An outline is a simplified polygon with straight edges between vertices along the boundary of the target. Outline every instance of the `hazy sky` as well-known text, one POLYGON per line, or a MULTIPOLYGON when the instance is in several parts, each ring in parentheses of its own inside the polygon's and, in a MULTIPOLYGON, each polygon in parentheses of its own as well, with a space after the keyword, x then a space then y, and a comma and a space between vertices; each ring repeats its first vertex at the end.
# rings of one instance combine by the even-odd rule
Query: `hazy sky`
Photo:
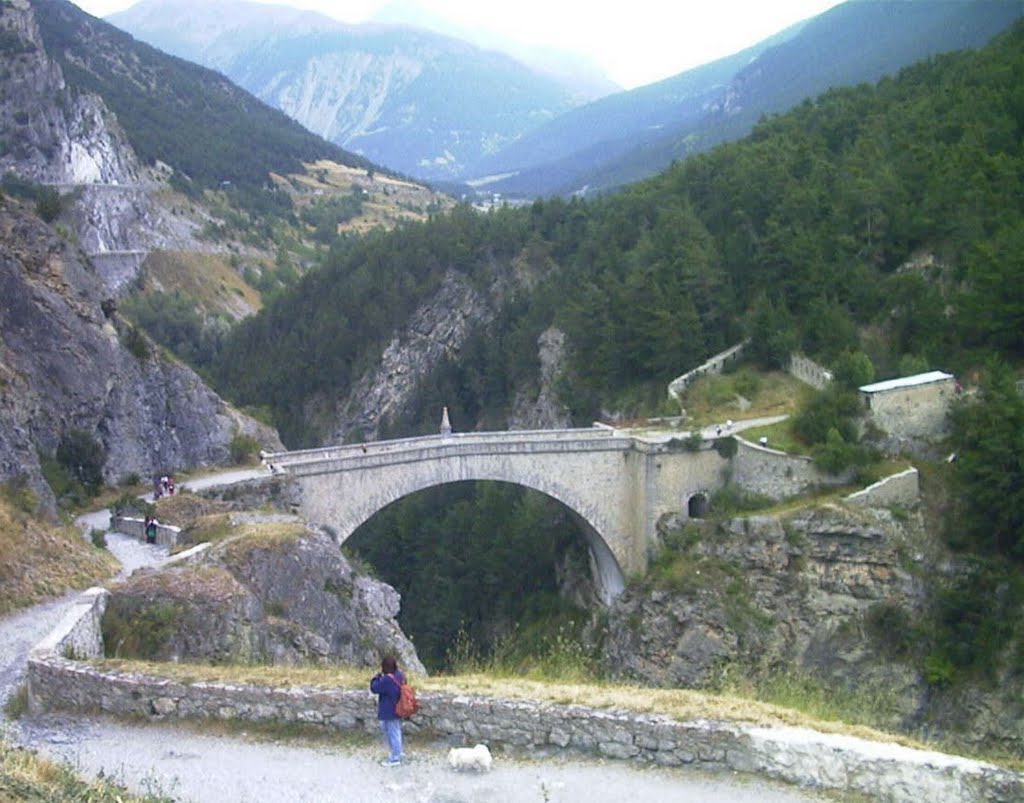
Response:
MULTIPOLYGON (((510 0, 418 0, 420 5, 468 27, 480 27, 529 44, 547 45, 585 53, 603 67, 611 79, 628 88, 650 83, 745 48, 796 22, 839 4, 840 0, 608 0, 510 0)), ((313 9, 346 22, 361 22, 389 0, 276 0, 273 4, 313 9)), ((72 0, 95 16, 103 16, 133 5, 136 0, 72 0)))

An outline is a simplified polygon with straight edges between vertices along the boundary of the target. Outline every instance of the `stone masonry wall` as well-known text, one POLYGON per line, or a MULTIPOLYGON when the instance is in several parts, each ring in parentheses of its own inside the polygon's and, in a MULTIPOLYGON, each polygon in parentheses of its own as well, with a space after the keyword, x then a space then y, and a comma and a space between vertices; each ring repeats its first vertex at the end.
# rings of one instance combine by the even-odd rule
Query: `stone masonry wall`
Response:
MULTIPOLYGON (((421 712, 406 727, 411 733, 424 732, 500 747, 549 751, 554 749, 669 766, 690 766, 708 771, 734 771, 752 773, 808 787, 857 791, 893 803, 927 800, 933 803, 1006 802, 1023 799, 1023 776, 984 763, 942 754, 796 728, 762 727, 704 720, 678 722, 664 715, 517 700, 427 692, 420 694, 421 712)), ((273 688, 214 682, 189 683, 102 668, 64 657, 59 650, 60 639, 51 638, 32 651, 28 667, 30 709, 35 713, 50 710, 100 711, 121 716, 140 716, 154 720, 195 719, 302 723, 334 730, 376 731, 374 699, 367 690, 327 689, 304 687, 273 688)), ((95 588, 77 609, 77 617, 98 622, 106 592, 95 588)), ((91 625, 83 625, 83 633, 92 633, 91 625)))
POLYGON ((869 507, 880 507, 897 506, 911 508, 918 504, 920 498, 919 475, 917 468, 911 468, 885 478, 865 488, 846 497, 846 501, 852 503, 869 507))
POLYGON ((832 372, 810 359, 794 352, 790 357, 788 367, 788 373, 807 384, 820 390, 826 388, 833 378, 832 372))
POLYGON ((101 621, 110 595, 108 591, 101 587, 93 587, 83 593, 50 634, 33 648, 33 653, 45 656, 74 656, 80 658, 93 658, 102 657, 103 651, 101 628, 101 621))
MULTIPOLYGON (((116 532, 135 537, 141 541, 145 541, 145 520, 140 518, 111 516, 111 530, 116 532)), ((171 525, 165 525, 157 522, 157 544, 170 549, 177 545, 181 532, 181 528, 171 525)))
POLYGON ((750 442, 735 435, 738 448, 732 464, 731 482, 748 492, 760 494, 775 500, 779 500, 797 495, 817 486, 847 484, 851 479, 850 475, 829 476, 816 468, 809 457, 789 454, 750 442))
POLYGON ((670 397, 678 401, 681 395, 691 383, 700 377, 709 374, 721 374, 724 368, 741 357, 747 341, 745 341, 713 356, 699 366, 671 381, 668 387, 668 393, 670 397))

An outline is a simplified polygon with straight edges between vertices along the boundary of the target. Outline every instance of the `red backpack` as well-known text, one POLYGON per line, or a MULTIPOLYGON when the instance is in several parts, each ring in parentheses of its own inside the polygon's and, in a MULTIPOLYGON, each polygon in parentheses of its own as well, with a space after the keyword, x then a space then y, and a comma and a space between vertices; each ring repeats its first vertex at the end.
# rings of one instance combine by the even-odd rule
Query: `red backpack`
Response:
POLYGON ((403 719, 407 719, 413 716, 419 709, 419 704, 416 697, 414 688, 406 682, 400 683, 394 675, 389 674, 389 677, 400 687, 400 695, 395 707, 395 712, 398 717, 403 719))

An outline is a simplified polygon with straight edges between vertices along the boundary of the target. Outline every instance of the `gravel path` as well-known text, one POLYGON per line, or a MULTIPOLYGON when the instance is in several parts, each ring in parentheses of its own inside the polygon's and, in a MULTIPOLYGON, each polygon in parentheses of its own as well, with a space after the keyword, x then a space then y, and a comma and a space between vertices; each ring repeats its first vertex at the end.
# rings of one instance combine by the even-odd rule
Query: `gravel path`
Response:
MULTIPOLYGON (((85 775, 113 777, 137 793, 150 792, 193 803, 250 803, 274 801, 369 803, 400 801, 411 803, 571 803, 618 803, 631 800, 671 801, 682 800, 706 803, 804 803, 826 799, 802 790, 758 780, 584 759, 515 760, 498 755, 491 773, 455 773, 447 765, 444 743, 410 745, 408 762, 400 768, 380 767, 384 748, 339 740, 336 745, 274 742, 179 725, 131 724, 104 718, 50 715, 5 723, 6 738, 56 760, 64 761, 85 775)), ((23 680, 30 648, 53 628, 78 594, 73 593, 0 619, 0 700, 6 701, 23 680)), ((168 558, 166 550, 117 533, 107 533, 107 546, 122 563, 122 577, 142 566, 157 566, 168 558)), ((102 511, 78 519, 83 533, 108 527, 109 513, 102 511)), ((242 481, 265 472, 231 472, 227 481, 242 481)), ((195 488, 217 484, 218 477, 204 477, 187 484, 195 488)))
POLYGON ((490 773, 456 772, 446 765, 444 744, 415 745, 403 767, 380 767, 383 747, 289 743, 273 743, 239 735, 212 734, 178 726, 132 725, 107 720, 49 718, 21 724, 19 740, 92 776, 100 772, 134 789, 154 792, 197 803, 251 803, 270 801, 369 803, 398 800, 404 803, 585 803, 621 803, 632 800, 657 801, 702 801, 706 803, 806 803, 825 799, 793 788, 726 775, 714 776, 684 770, 634 766, 626 763, 559 759, 533 760, 509 759, 498 754, 490 773))

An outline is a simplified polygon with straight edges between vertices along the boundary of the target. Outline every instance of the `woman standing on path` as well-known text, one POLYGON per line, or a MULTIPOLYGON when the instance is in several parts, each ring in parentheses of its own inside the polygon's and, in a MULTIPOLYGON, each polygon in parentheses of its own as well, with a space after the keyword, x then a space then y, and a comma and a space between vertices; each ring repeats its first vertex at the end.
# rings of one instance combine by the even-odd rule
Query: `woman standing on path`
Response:
POLYGON ((401 692, 401 686, 405 681, 404 675, 398 670, 396 659, 392 656, 388 655, 383 657, 381 664, 381 671, 370 680, 370 691, 378 695, 378 716, 384 736, 389 747, 389 757, 381 762, 383 766, 399 766, 403 758, 403 742, 401 722, 395 711, 401 692))

